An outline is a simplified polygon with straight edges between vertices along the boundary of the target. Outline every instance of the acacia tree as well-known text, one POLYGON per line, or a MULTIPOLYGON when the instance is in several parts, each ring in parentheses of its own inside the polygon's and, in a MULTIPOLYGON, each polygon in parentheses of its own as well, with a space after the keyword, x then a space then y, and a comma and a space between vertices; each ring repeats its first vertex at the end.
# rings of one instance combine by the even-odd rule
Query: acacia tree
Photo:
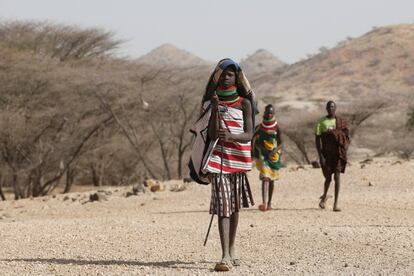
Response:
POLYGON ((76 178, 82 183, 94 178, 97 185, 130 183, 131 179, 150 177, 168 179, 182 176, 185 170, 183 165, 192 138, 188 131, 195 113, 198 108, 207 68, 182 68, 178 69, 147 65, 112 57, 113 52, 119 44, 110 33, 95 29, 81 29, 42 22, 10 22, 0 24, 0 145, 0 165, 3 169, 2 178, 8 186, 13 184, 16 198, 44 195, 53 191, 65 179, 63 192, 69 192, 76 178), (134 150, 126 146, 125 139, 134 150), (95 95, 101 95, 103 100, 95 95))
POLYGON ((298 164, 304 164, 302 163, 311 164, 311 159, 310 152, 314 151, 314 140, 313 127, 317 117, 315 113, 310 114, 293 114, 285 115, 281 120, 281 126, 284 144, 285 153, 298 164), (287 142, 285 138, 289 138, 287 142))
POLYGON ((38 55, 57 59, 61 62, 83 60, 109 56, 123 42, 114 38, 114 34, 110 32, 95 28, 83 29, 75 27, 44 22, 28 21, 26 22, 16 21, 4 22, 0 23, 0 39, 4 45, 18 50, 25 51, 38 55))
POLYGON ((167 180, 173 177, 183 178, 183 164, 185 160, 184 156, 188 152, 192 142, 193 135, 190 134, 189 130, 195 119, 195 116, 200 107, 189 97, 186 97, 186 90, 184 92, 166 100, 161 103, 165 108, 158 108, 158 110, 162 110, 162 112, 155 112, 156 116, 160 118, 158 123, 150 123, 152 132, 153 132, 159 145, 167 180), (176 116, 170 116, 170 114, 174 114, 176 116))
POLYGON ((190 100, 183 95, 179 95, 175 100, 174 108, 178 116, 176 124, 172 123, 170 126, 170 132, 173 138, 173 144, 175 145, 177 152, 177 170, 178 178, 182 178, 183 174, 183 168, 184 156, 188 151, 191 144, 193 140, 193 136, 189 134, 189 130, 192 124, 199 109, 199 107, 190 100))
POLYGON ((354 103, 344 110, 344 115, 347 119, 349 124, 350 129, 350 133, 351 139, 355 134, 366 121, 380 112, 390 106, 390 103, 384 99, 379 98, 372 100, 368 99, 362 100, 358 103, 354 103))
POLYGON ((88 126, 81 128, 74 120, 66 119, 61 120, 53 118, 43 127, 30 121, 26 121, 23 117, 14 116, 8 117, 3 112, 2 121, 2 130, 0 134, 0 150, 2 158, 7 165, 12 173, 12 179, 16 199, 31 196, 39 196, 47 194, 52 191, 56 187, 63 175, 73 173, 71 166, 82 153, 82 149, 88 140, 93 137, 96 131, 105 126, 112 121, 112 118, 108 117, 92 123, 88 126), (74 128, 76 123, 77 131, 73 133, 68 132, 69 128, 74 128))
MULTIPOLYGON (((57 63, 53 51, 46 42, 38 37, 41 32, 35 29, 33 36, 28 32, 19 32, 22 26, 10 25, 6 29, 4 24, 0 28, 0 36, 5 37, 4 43, 0 46, 0 81, 2 85, 0 89, 0 116, 1 120, 0 145, 0 158, 9 169, 16 198, 44 195, 54 190, 62 177, 66 174, 67 180, 65 191, 69 191, 72 183, 75 171, 74 164, 83 153, 84 146, 94 135, 99 130, 112 122, 112 118, 102 114, 101 110, 96 108, 96 98, 90 94, 97 86, 95 77, 97 73, 103 75, 93 63, 78 64, 74 67, 65 65, 66 58, 59 58, 57 63), (17 31, 21 40, 13 36, 13 30, 17 31)), ((80 49, 70 51, 78 53, 72 58, 83 59, 88 59, 95 55, 101 55, 110 48, 103 51, 96 50, 103 41, 103 37, 95 40, 96 48, 92 47, 92 41, 88 42, 89 47, 81 47, 84 52, 80 54, 80 49)), ((66 29, 65 32, 55 32, 49 31, 41 35, 46 36, 50 35, 55 37, 66 36, 62 39, 75 39, 77 31, 66 29)), ((22 27, 29 28, 33 25, 27 24, 22 27)), ((47 28, 42 26, 43 33, 47 28)))
POLYGON ((122 132, 134 150, 136 156, 151 178, 171 179, 177 177, 182 177, 183 171, 184 156, 188 152, 192 137, 189 132, 190 126, 194 119, 194 115, 199 108, 199 103, 195 100, 194 93, 198 88, 199 83, 182 79, 182 75, 176 73, 167 68, 159 69, 142 72, 140 76, 134 78, 139 80, 141 84, 136 92, 135 97, 131 97, 126 103, 111 100, 111 98, 122 98, 121 93, 118 88, 111 87, 101 88, 106 93, 97 93, 97 97, 100 101, 103 109, 112 116, 122 132), (163 91, 164 95, 159 95, 159 91, 163 91), (156 94, 158 97, 151 96, 156 94))

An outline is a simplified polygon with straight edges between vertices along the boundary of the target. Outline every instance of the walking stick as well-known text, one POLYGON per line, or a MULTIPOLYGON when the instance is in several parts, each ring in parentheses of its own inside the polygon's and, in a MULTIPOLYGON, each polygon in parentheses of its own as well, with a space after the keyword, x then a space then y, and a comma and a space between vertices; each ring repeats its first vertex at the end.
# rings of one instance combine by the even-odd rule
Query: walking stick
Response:
POLYGON ((203 246, 207 246, 206 245, 210 231, 214 217, 214 212, 211 217, 210 223, 208 229, 204 242, 203 246))
MULTIPOLYGON (((223 144, 223 139, 221 142, 221 156, 220 173, 220 185, 222 182, 222 176, 223 158, 223 149, 224 145, 223 144)), ((210 223, 208 229, 205 239, 204 244, 205 247, 209 236, 210 231, 214 217, 214 212, 211 217, 210 223)), ((219 126, 219 130, 221 125, 220 111, 218 112, 219 126)))

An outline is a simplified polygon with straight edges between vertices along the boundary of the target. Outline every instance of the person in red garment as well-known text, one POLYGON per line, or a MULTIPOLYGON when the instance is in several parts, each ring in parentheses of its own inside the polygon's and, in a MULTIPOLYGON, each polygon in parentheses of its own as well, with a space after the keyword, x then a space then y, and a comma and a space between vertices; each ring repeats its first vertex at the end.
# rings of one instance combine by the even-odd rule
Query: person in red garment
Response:
POLYGON ((327 198, 327 193, 332 179, 332 175, 334 175, 335 187, 335 193, 333 211, 340 212, 341 210, 338 203, 340 186, 340 174, 345 172, 347 161, 347 152, 350 142, 349 133, 349 129, 345 120, 342 118, 336 115, 336 104, 332 101, 328 101, 326 107, 327 115, 319 119, 315 126, 315 140, 316 148, 318 153, 323 174, 325 178, 323 195, 320 198, 319 206, 321 209, 325 209, 327 198))
POLYGON ((251 140, 253 135, 254 121, 253 92, 239 65, 230 59, 225 59, 220 61, 210 78, 203 100, 203 109, 209 109, 210 115, 207 128, 207 138, 211 143, 211 150, 206 157, 202 170, 208 177, 211 184, 211 196, 210 213, 218 215, 218 222, 222 253, 221 260, 215 265, 214 270, 219 271, 229 271, 231 267, 240 265, 240 261, 236 254, 236 235, 239 219, 239 210, 243 207, 248 207, 254 204, 246 173, 252 169, 251 140))

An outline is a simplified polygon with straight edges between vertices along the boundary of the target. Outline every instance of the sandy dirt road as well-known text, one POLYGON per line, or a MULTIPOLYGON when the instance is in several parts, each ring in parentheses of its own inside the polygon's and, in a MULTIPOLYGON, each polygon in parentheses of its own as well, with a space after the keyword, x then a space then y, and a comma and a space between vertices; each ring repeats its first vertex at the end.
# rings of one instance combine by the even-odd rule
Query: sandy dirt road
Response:
MULTIPOLYGON (((216 219, 207 246, 203 248, 203 241, 210 218, 208 214, 210 187, 192 184, 183 192, 172 192, 167 189, 180 181, 166 182, 167 191, 128 197, 123 196, 131 187, 108 188, 112 193, 107 201, 81 204, 89 197, 89 192, 33 199, 0 202, 0 275, 198 275, 211 274, 215 263, 220 258, 220 246, 216 219)), ((395 161, 380 159, 362 169, 358 162, 353 162, 342 179, 341 201, 342 213, 332 212, 332 198, 328 202, 326 211, 318 209, 318 199, 322 190, 322 175, 319 170, 308 168, 295 170, 291 167, 282 170, 282 179, 275 189, 274 210, 263 213, 256 209, 260 199, 260 188, 256 171, 249 174, 257 206, 242 210, 238 234, 238 253, 242 262, 241 266, 233 269, 228 275, 414 275, 414 162, 404 162, 391 165, 395 161)))

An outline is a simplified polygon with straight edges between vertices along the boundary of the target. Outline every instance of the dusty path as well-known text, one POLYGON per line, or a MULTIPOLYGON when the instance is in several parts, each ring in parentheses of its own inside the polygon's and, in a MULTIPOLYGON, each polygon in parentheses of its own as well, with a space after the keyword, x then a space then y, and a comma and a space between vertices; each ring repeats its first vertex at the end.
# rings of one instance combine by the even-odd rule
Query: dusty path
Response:
MULTIPOLYGON (((88 193, 72 194, 65 201, 63 196, 18 201, 0 202, 0 275, 163 275, 180 274, 189 275, 210 274, 220 254, 219 237, 215 222, 207 247, 202 246, 210 216, 208 211, 210 188, 194 184, 182 192, 159 192, 126 198, 122 195, 130 188, 110 189, 113 193, 106 202, 81 204, 88 193)), ((238 246, 243 265, 226 274, 243 275, 261 274, 282 275, 324 274, 329 275, 414 275, 414 162, 391 165, 391 161, 380 160, 361 169, 358 163, 354 163, 343 178, 341 213, 332 212, 332 200, 328 202, 328 210, 319 210, 317 206, 322 187, 322 177, 320 171, 306 167, 305 170, 292 171, 288 168, 284 170, 281 182, 275 189, 274 204, 275 210, 263 213, 254 208, 242 211, 238 235, 238 246), (373 186, 367 185, 371 181, 373 186)), ((251 177, 256 202, 260 200, 257 176, 254 172, 251 177)))

